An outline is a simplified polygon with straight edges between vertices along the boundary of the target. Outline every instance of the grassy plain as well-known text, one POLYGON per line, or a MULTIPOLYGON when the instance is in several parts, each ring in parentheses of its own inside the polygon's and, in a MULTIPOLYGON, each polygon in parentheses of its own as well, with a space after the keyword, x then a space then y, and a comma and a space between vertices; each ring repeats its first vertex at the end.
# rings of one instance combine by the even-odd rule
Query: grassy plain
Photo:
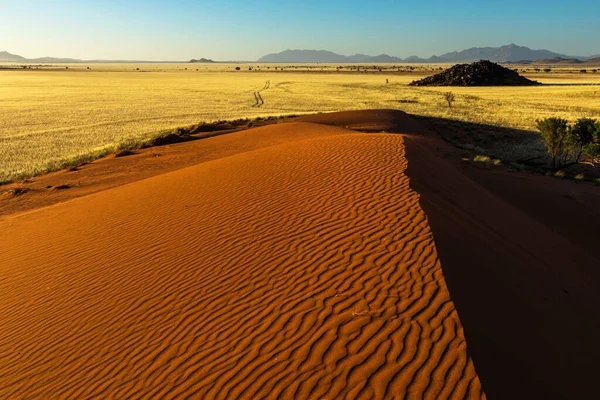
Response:
POLYGON ((394 108, 414 114, 529 130, 533 129, 537 118, 561 116, 572 120, 581 117, 600 118, 600 73, 583 74, 565 69, 555 70, 551 74, 530 72, 524 75, 549 85, 532 87, 474 88, 410 87, 408 83, 431 73, 440 66, 420 66, 399 68, 384 64, 359 73, 350 66, 305 66, 298 68, 282 65, 240 65, 240 71, 235 70, 236 64, 211 65, 185 64, 141 64, 79 65, 44 67, 38 70, 0 70, 0 183, 57 169, 73 160, 113 152, 120 143, 144 139, 166 129, 203 122, 232 119, 359 109, 394 108), (450 109, 444 101, 443 94, 450 90, 456 94, 456 101, 450 109), (254 92, 261 90, 269 80, 269 88, 260 92, 265 104, 257 108, 254 92))

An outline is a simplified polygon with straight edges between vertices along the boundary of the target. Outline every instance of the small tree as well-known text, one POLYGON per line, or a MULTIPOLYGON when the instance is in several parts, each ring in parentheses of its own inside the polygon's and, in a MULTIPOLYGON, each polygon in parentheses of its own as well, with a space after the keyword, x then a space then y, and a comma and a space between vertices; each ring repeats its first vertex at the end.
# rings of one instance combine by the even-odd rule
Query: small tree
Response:
POLYGON ((580 118, 574 125, 569 127, 568 130, 567 150, 571 153, 574 160, 577 164, 579 162, 586 148, 594 142, 598 132, 598 124, 595 120, 588 118, 580 118))
POLYGON ((451 92, 448 92, 444 93, 444 98, 448 105, 450 109, 452 106, 452 104, 455 100, 455 95, 451 92))
POLYGON ((550 68, 546 68, 545 67, 544 72, 549 73, 551 72, 551 69, 550 68))
MULTIPOLYGON (((600 122, 595 121, 586 119, 586 132, 588 135, 591 131, 591 141, 586 145, 582 148, 583 155, 587 161, 591 163, 594 166, 600 164, 600 122)), ((578 122, 582 121, 582 118, 578 122)))
POLYGON ((542 140, 546 146, 548 151, 552 158, 552 170, 556 169, 556 161, 564 158, 565 142, 567 140, 568 128, 567 130, 568 121, 564 119, 556 117, 552 117, 537 121, 537 129, 542 133, 542 140))

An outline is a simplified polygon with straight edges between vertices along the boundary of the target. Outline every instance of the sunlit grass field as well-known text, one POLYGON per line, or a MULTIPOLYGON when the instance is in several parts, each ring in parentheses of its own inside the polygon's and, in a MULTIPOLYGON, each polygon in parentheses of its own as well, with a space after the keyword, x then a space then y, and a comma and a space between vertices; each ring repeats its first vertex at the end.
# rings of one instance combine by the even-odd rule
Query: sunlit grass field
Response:
POLYGON ((572 120, 581 117, 600 117, 600 74, 559 72, 534 74, 526 76, 552 85, 514 88, 469 88, 409 87, 408 83, 432 72, 430 66, 409 74, 399 73, 388 65, 380 71, 365 73, 346 70, 339 74, 334 66, 315 66, 303 72, 279 66, 240 65, 240 71, 235 70, 236 64, 219 65, 175 64, 165 65, 148 64, 128 65, 91 65, 89 70, 84 65, 62 66, 47 70, 0 70, 0 182, 6 182, 57 169, 75 159, 112 152, 120 143, 143 139, 166 129, 209 121, 358 109, 387 108, 401 109, 409 113, 532 130, 538 117, 561 116, 572 120), (260 92, 265 104, 257 108, 254 92, 264 88, 266 80, 271 82, 269 88, 260 92), (443 92, 455 92, 456 100, 451 109, 444 101, 443 92))

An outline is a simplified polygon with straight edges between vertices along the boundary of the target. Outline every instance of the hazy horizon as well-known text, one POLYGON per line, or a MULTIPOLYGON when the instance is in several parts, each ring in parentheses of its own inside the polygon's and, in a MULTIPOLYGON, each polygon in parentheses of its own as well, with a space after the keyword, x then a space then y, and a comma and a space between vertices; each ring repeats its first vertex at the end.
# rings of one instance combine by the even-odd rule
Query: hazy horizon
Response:
POLYGON ((288 0, 264 1, 258 4, 236 0, 217 2, 183 0, 167 2, 158 0, 113 2, 109 1, 79 2, 71 0, 45 1, 33 0, 22 4, 1 1, 3 10, 0 19, 0 49, 28 58, 57 57, 84 59, 164 61, 183 61, 201 57, 224 61, 244 60, 253 61, 267 54, 290 49, 326 50, 345 55, 360 54, 376 55, 385 54, 400 57, 418 56, 423 58, 473 47, 497 47, 511 43, 536 49, 544 49, 572 56, 588 56, 600 53, 600 46, 592 39, 600 36, 600 13, 587 12, 598 6, 592 0, 577 0, 568 4, 556 4, 535 0, 526 3, 510 0, 502 2, 488 1, 481 4, 460 0, 450 3, 433 0, 424 5, 403 1, 378 0, 370 2, 368 7, 356 0, 320 2, 309 0, 300 4, 288 0))

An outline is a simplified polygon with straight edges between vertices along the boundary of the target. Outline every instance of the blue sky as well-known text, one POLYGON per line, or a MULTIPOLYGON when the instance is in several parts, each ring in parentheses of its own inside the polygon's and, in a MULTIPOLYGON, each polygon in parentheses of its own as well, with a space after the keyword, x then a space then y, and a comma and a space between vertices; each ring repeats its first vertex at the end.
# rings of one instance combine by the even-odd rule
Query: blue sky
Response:
POLYGON ((513 43, 537 49, 543 48, 570 55, 583 56, 600 53, 600 4, 598 0, 540 1, 490 0, 486 1, 446 0, 411 1, 395 0, 302 0, 225 0, 221 1, 187 0, 160 1, 156 0, 88 0, 0 0, 0 49, 31 58, 45 56, 93 59, 183 60, 204 57, 220 60, 254 60, 265 54, 288 49, 324 49, 347 55, 358 53, 374 55, 383 53, 403 57, 414 55, 425 57, 472 47, 495 46, 513 43))

